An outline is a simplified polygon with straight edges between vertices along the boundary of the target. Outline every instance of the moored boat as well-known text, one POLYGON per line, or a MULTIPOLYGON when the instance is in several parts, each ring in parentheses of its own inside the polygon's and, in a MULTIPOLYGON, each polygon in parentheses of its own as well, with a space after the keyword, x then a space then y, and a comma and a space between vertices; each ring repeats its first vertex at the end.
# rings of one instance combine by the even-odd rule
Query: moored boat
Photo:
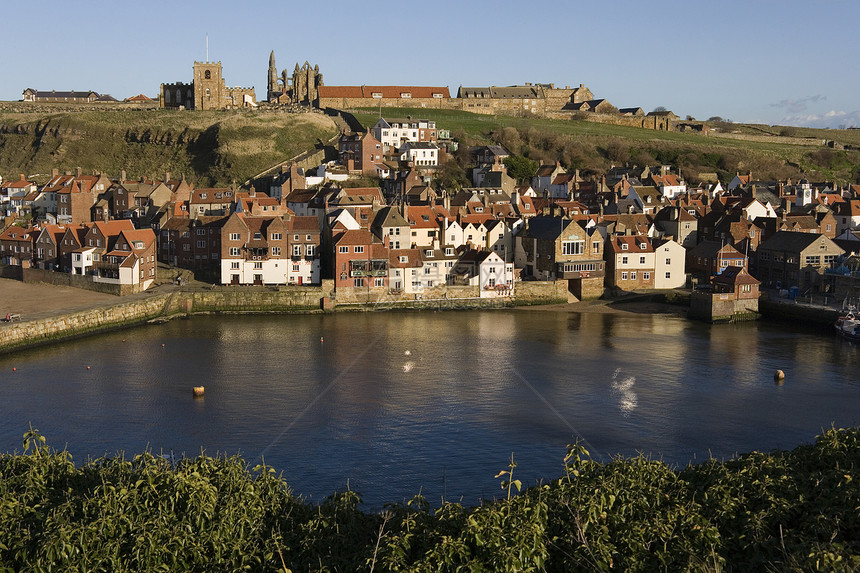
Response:
POLYGON ((854 341, 860 341, 860 321, 857 317, 855 309, 851 308, 847 314, 837 318, 834 327, 837 333, 844 338, 854 341))

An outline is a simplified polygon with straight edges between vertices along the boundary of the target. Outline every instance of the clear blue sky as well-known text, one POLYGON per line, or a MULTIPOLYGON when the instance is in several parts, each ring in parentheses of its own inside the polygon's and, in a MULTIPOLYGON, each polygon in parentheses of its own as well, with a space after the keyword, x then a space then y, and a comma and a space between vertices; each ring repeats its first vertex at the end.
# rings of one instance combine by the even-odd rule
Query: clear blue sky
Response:
POLYGON ((860 4, 857 0, 689 0, 517 1, 473 2, 468 0, 329 2, 283 0, 279 2, 202 0, 132 2, 46 0, 9 3, 3 10, 5 41, 0 56, 0 100, 20 100, 24 89, 98 91, 121 99, 141 93, 155 97, 162 82, 191 81, 193 61, 206 59, 206 34, 210 60, 221 61, 228 86, 255 86, 258 99, 265 98, 269 51, 275 50, 278 69, 292 69, 297 61, 319 65, 326 85, 448 85, 455 95, 457 87, 550 82, 563 86, 583 84, 618 107, 640 106, 648 112, 658 106, 700 119, 716 116, 744 122, 821 126, 860 125, 860 75, 858 71, 860 4))

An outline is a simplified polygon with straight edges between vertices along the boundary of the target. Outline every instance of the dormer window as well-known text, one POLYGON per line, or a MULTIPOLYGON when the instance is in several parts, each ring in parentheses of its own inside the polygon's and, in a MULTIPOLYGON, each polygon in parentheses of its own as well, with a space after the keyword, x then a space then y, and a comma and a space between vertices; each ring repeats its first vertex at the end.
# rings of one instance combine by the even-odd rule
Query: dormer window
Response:
POLYGON ((425 256, 428 257, 433 257, 434 255, 433 250, 428 249, 428 250, 425 251, 425 256))
POLYGON ((640 249, 644 250, 647 249, 647 244, 643 242, 644 243, 640 243, 640 249))
POLYGON ((626 243, 622 243, 621 248, 623 250, 628 250, 628 245, 626 243))
POLYGON ((201 193, 200 198, 203 199, 207 199, 207 193, 201 193))
POLYGON ((403 255, 399 256, 399 262, 402 263, 408 263, 408 256, 401 256, 403 255))
POLYGON ((255 232, 254 235, 254 239, 257 240, 261 239, 262 237, 260 232, 255 232))

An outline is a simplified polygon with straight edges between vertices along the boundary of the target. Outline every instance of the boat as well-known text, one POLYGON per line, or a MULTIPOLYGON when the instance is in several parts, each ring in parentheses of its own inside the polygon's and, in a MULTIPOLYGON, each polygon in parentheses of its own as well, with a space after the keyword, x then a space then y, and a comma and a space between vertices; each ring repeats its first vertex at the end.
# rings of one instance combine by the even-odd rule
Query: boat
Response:
POLYGON ((844 338, 854 341, 860 341, 860 319, 857 318, 856 310, 852 306, 849 310, 847 314, 838 317, 834 325, 834 327, 837 333, 844 338))

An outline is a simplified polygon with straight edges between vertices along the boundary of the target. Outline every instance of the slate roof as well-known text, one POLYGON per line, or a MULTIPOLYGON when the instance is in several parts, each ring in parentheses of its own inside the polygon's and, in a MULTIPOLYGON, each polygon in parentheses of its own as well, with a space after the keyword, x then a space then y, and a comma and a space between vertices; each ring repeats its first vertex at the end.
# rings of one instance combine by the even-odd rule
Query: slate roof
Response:
POLYGON ((801 252, 820 239, 823 235, 816 233, 811 233, 787 231, 778 231, 759 246, 759 250, 779 251, 797 253, 801 252))

